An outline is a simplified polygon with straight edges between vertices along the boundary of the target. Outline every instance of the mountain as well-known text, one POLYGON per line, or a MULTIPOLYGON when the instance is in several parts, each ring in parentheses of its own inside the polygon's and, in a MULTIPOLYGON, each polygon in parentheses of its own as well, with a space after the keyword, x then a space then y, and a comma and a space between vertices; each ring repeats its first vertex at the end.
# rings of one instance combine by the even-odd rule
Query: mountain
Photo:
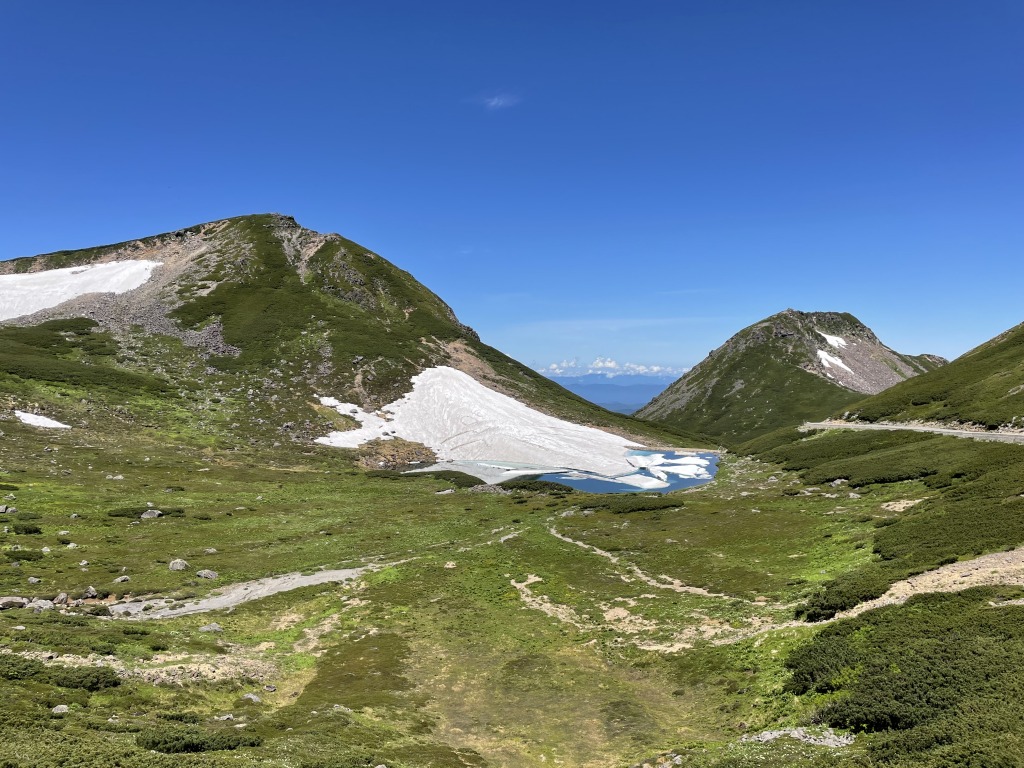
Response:
POLYGON ((600 374, 586 374, 578 376, 550 376, 551 380, 579 396, 608 410, 626 414, 631 414, 656 397, 675 379, 671 377, 624 375, 610 377, 600 374))
POLYGON ((506 460, 565 469, 567 456, 557 447, 584 426, 592 431, 593 455, 581 455, 571 469, 633 472, 623 455, 630 447, 686 443, 685 437, 598 408, 482 342, 437 295, 382 257, 336 234, 323 234, 300 227, 291 217, 269 214, 227 219, 115 245, 0 262, 0 344, 0 394, 7 393, 13 409, 30 394, 42 415, 99 426, 98 415, 126 424, 145 421, 158 431, 251 446, 288 441, 304 445, 354 428, 360 416, 392 407, 416 389, 422 414, 402 420, 415 439, 398 428, 364 435, 373 446, 398 437, 399 442, 380 450, 379 466, 432 460, 506 460), (467 424, 488 423, 487 439, 468 439, 467 424), (520 405, 545 417, 527 419, 532 431, 522 429, 520 405), (395 456, 400 440, 425 444, 427 451, 411 447, 395 456), (460 375, 424 376, 441 369, 460 375))
POLYGON ((872 397, 850 405, 848 417, 868 421, 898 421, 918 420, 979 425, 990 429, 1005 428, 1021 428, 1024 424, 1024 324, 1020 324, 964 354, 947 365, 916 378, 901 383, 872 397))
POLYGON ((637 412, 638 417, 716 437, 727 444, 742 442, 782 427, 823 416, 912 377, 943 365, 947 361, 934 355, 907 356, 885 346, 868 327, 848 313, 818 312, 806 313, 788 309, 745 328, 637 412))

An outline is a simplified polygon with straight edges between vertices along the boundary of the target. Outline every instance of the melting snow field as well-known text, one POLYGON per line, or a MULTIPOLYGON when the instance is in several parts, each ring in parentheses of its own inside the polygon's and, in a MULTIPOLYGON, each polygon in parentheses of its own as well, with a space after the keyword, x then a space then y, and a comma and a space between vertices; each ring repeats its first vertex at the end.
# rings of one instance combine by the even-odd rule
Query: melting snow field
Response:
POLYGON ((467 374, 447 366, 427 369, 412 379, 413 390, 376 413, 367 413, 356 405, 321 396, 320 402, 356 419, 361 427, 351 431, 333 432, 317 441, 330 446, 353 448, 371 440, 400 438, 429 446, 443 463, 420 471, 451 469, 462 471, 492 483, 524 475, 570 472, 644 489, 668 489, 670 475, 698 477, 702 471, 709 480, 708 461, 695 456, 671 457, 667 454, 632 454, 640 445, 604 431, 567 422, 536 411, 514 399, 485 387, 467 374))
POLYGON ((819 331, 817 331, 826 341, 828 344, 837 349, 841 349, 847 346, 846 340, 841 337, 829 335, 819 331))
POLYGON ((22 422, 29 425, 43 428, 64 429, 70 429, 70 426, 41 415, 24 412, 19 410, 14 410, 15 416, 22 422))
POLYGON ((0 320, 6 320, 53 307, 76 297, 91 293, 123 293, 138 287, 148 281, 154 268, 162 262, 133 260, 97 264, 20 274, 0 275, 0 320))
POLYGON ((817 350, 817 355, 822 364, 826 368, 831 368, 833 365, 841 368, 853 374, 853 371, 839 358, 831 355, 821 350, 817 350))

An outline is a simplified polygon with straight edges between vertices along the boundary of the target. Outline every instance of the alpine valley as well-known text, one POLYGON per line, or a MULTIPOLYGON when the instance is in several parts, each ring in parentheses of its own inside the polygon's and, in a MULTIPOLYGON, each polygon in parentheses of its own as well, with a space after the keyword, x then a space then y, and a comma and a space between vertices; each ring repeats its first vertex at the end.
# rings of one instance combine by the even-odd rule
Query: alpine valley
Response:
POLYGON ((678 765, 705 768, 756 766, 1007 766, 1024 764, 1024 533, 1024 446, 1015 443, 1024 417, 1024 333, 1019 326, 954 361, 895 353, 849 313, 784 311, 741 331, 632 418, 594 405, 483 343, 436 294, 380 256, 337 235, 312 232, 286 216, 265 214, 218 221, 115 245, 0 261, 0 768, 275 766, 282 768, 678 765), (584 493, 550 477, 607 483, 615 493, 584 493), (966 440, 925 430, 962 429, 966 440))

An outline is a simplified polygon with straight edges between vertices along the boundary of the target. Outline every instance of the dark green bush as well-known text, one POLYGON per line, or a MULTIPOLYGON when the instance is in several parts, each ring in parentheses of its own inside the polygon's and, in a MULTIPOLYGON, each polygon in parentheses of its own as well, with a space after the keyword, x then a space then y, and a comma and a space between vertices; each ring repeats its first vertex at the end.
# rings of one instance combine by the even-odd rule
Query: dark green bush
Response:
POLYGON ((136 743, 142 748, 170 754, 189 753, 237 749, 241 747, 255 747, 262 743, 262 738, 254 734, 227 730, 214 731, 180 728, 168 728, 166 729, 152 729, 141 731, 136 737, 136 743))

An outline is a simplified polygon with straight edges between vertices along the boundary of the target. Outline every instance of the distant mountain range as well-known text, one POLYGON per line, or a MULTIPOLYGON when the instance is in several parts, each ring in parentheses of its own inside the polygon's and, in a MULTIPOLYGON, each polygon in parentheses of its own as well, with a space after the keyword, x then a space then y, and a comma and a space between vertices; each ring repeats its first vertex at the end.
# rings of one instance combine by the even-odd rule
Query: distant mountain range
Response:
POLYGON ((864 394, 875 394, 905 380, 944 365, 947 361, 935 355, 911 356, 894 351, 882 343, 868 327, 848 313, 822 312, 807 313, 789 309, 744 328, 635 414, 642 418, 697 431, 731 445, 783 427, 823 417, 862 399, 864 394))
POLYGON ((625 374, 612 377, 592 373, 578 376, 551 376, 550 379, 572 392, 589 401, 609 410, 625 414, 632 414, 658 395, 676 379, 672 375, 633 375, 625 374))

